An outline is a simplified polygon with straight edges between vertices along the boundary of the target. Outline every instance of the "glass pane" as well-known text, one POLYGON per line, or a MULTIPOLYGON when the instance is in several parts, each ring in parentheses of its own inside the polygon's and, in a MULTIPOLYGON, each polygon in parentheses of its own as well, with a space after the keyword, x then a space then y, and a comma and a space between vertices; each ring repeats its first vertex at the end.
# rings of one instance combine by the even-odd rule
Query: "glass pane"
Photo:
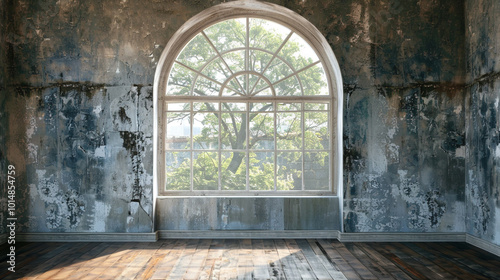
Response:
POLYGON ((254 71, 259 73, 263 73, 262 72, 269 62, 272 56, 272 55, 266 52, 261 51, 257 50, 250 50, 249 54, 250 56, 250 62, 249 69, 250 71, 254 71))
POLYGON ((222 190, 246 190, 246 159, 245 152, 222 152, 221 155, 221 160, 222 164, 221 169, 221 186, 222 190))
POLYGON ((250 103, 249 105, 251 113, 252 112, 260 112, 269 111, 273 111, 273 103, 250 103))
POLYGON ((280 51, 279 56, 289 62, 296 71, 306 66, 319 60, 318 57, 314 51, 306 41, 298 35, 295 32, 280 51))
POLYGON ((252 95, 261 96, 272 96, 272 92, 271 87, 264 79, 260 79, 257 84, 256 86, 252 85, 253 89, 252 91, 252 95))
POLYGON ((277 50, 284 40, 289 34, 291 30, 281 25, 267 20, 254 18, 250 18, 249 21, 250 22, 249 26, 250 32, 249 31, 250 47, 261 48, 273 52, 277 51, 277 50))
POLYGON ((283 191, 290 190, 302 190, 302 152, 280 152, 277 156, 277 190, 283 191))
POLYGON ((249 148, 252 149, 260 149, 265 150, 274 149, 274 113, 250 113, 249 148))
POLYGON ((168 112, 166 119, 167 123, 166 128, 166 149, 172 150, 173 149, 190 149, 190 112, 177 112, 179 113, 172 112, 168 112))
POLYGON ((268 79, 273 83, 274 83, 292 74, 293 73, 289 66, 279 59, 275 58, 267 69, 264 74, 264 76, 268 79))
POLYGON ((305 190, 329 190, 329 179, 330 175, 329 160, 328 152, 306 152, 304 155, 304 184, 305 190))
POLYGON ((202 34, 198 34, 186 45, 177 58, 177 62, 178 61, 196 70, 198 70, 212 58, 217 55, 216 53, 202 34))
POLYGON ((274 190, 274 181, 275 177, 274 170, 274 152, 256 152, 250 154, 249 163, 249 184, 250 190, 258 190, 265 191, 274 190))
POLYGON ((323 111, 329 111, 329 103, 305 103, 305 110, 323 111))
POLYGON ((219 161, 217 152, 195 152, 193 160, 193 190, 218 190, 218 175, 219 171, 218 169, 219 161))
POLYGON ((328 86, 325 73, 323 68, 321 64, 318 64, 306 70, 299 73, 299 78, 301 81, 304 91, 304 95, 329 95, 328 86))
POLYGON ((193 105, 193 111, 218 111, 219 107, 219 103, 211 102, 194 102, 193 105))
POLYGON ((277 106, 277 110, 280 111, 300 111, 302 108, 301 103, 278 103, 277 106))
POLYGON ((218 113, 195 113, 193 117, 193 149, 199 149, 210 150, 218 148, 219 124, 218 113))
POLYGON ((190 190, 191 182, 190 183, 191 169, 191 152, 177 152, 168 151, 166 154, 166 190, 190 190))
POLYGON ((280 150, 300 150, 302 147, 302 136, 301 113, 299 112, 281 113, 277 113, 277 148, 280 150))
POLYGON ((305 120, 304 124, 305 136, 305 149, 311 150, 320 149, 329 149, 330 135, 329 136, 328 126, 329 112, 305 112, 305 120))
POLYGON ((204 30, 207 36, 214 45, 219 52, 223 52, 231 49, 240 48, 245 46, 246 36, 246 18, 241 18, 237 19, 233 19, 220 22, 209 27, 204 30))
POLYGON ((190 95, 191 86, 194 80, 195 73, 182 66, 175 62, 169 75, 166 95, 190 95))
POLYGON ((206 75, 206 76, 219 82, 222 84, 225 80, 231 76, 230 72, 226 66, 222 61, 222 59, 218 58, 211 62, 202 70, 202 74, 206 75))
POLYGON ((168 102, 167 105, 167 110, 170 111, 190 111, 191 107, 190 108, 190 103, 186 102, 168 102))
POLYGON ((296 77, 294 76, 293 76, 281 82, 276 85, 275 86, 276 95, 283 96, 300 96, 301 94, 301 90, 300 85, 296 77))
POLYGON ((246 149, 246 112, 229 112, 227 113, 223 113, 221 117, 221 141, 222 149, 230 149, 235 150, 246 149))
POLYGON ((219 95, 220 90, 220 86, 219 84, 207 79, 202 77, 198 77, 194 90, 194 95, 203 96, 215 96, 219 95))
MULTIPOLYGON (((233 90, 228 88, 224 88, 223 92, 222 93, 223 96, 241 96, 242 94, 233 90)), ((234 84, 230 82, 231 87, 234 84)), ((236 83, 236 87, 238 87, 239 89, 239 87, 236 83)))
POLYGON ((228 53, 224 54, 223 57, 224 61, 226 62, 233 74, 237 72, 244 71, 245 69, 245 52, 246 51, 243 50, 239 51, 235 51, 228 53))

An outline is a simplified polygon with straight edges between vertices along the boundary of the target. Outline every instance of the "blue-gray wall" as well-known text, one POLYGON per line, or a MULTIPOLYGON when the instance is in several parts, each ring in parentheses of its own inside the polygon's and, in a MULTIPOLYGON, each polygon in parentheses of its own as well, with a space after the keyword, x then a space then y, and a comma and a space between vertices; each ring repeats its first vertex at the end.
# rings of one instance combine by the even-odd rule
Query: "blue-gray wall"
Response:
MULTIPOLYGON (((489 69, 477 71, 486 61, 493 62, 495 58, 477 50, 489 46, 479 34, 481 29, 487 38, 498 38, 493 20, 499 11, 490 10, 490 21, 484 20, 476 1, 464 1, 428 0, 413 1, 393 0, 383 2, 363 0, 295 1, 271 1, 295 11, 311 21, 326 37, 338 59, 344 80, 344 228, 349 232, 469 232, 492 241, 495 224, 495 187, 494 165, 496 146, 486 156, 474 141, 493 143, 498 129, 483 114, 496 114, 495 83, 473 83, 477 77, 496 71, 489 69), (485 233, 475 233, 474 216, 487 217, 485 233), (473 204, 488 205, 488 211, 477 212, 473 204), (474 120, 489 123, 485 126, 471 124, 474 120), (487 141, 483 137, 483 130, 491 132, 487 141), (488 22, 494 31, 485 32, 488 22), (485 191, 478 194, 475 186, 485 191), (471 23, 474 30, 465 30, 471 23)), ((169 38, 191 16, 222 1, 54 1, 33 1, 29 5, 16 0, 0 0, 1 30, 1 77, 0 153, 3 165, 14 164, 18 170, 18 217, 21 232, 149 232, 153 230, 152 139, 152 86, 156 63, 169 38)), ((0 205, 5 206, 5 193, 0 193, 0 205)), ((5 213, 0 219, 5 224, 5 213)))
POLYGON ((500 109, 499 105, 500 99, 500 2, 493 0, 467 0, 466 5, 466 39, 467 69, 466 108, 467 113, 466 124, 467 145, 466 184, 467 215, 466 228, 468 233, 485 240, 500 245, 500 109))

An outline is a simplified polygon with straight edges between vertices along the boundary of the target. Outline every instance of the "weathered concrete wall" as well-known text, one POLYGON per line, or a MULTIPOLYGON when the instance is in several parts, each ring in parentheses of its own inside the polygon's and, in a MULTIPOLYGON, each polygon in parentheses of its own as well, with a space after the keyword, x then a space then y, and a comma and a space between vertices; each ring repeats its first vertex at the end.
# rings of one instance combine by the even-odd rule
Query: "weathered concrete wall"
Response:
POLYGON ((353 10, 341 13, 345 18, 340 22, 347 23, 338 34, 338 42, 331 42, 335 53, 339 55, 345 83, 344 118, 344 229, 348 232, 464 232, 465 199, 464 195, 465 139, 463 44, 464 36, 463 1, 394 1, 384 4, 375 1, 365 7, 357 2, 350 6, 359 8, 357 13, 353 10))
POLYGON ((466 2, 466 21, 467 39, 466 43, 467 57, 467 117, 466 121, 467 141, 466 189, 467 209, 467 232, 490 242, 500 245, 500 109, 499 105, 500 95, 500 47, 500 2, 492 0, 479 1, 470 0, 466 2))
MULTIPOLYGON (((3 123, 7 126, 7 160, 19 169, 19 196, 27 202, 18 211, 22 231, 98 231, 115 232, 152 230, 152 108, 151 91, 156 63, 169 38, 191 16, 222 1, 124 1, 25 1, 3 0, 12 4, 7 7, 11 23, 6 36, 7 60, 13 74, 6 86, 5 117, 3 123)), ((464 231, 465 152, 464 80, 464 18, 462 1, 428 0, 412 1, 392 0, 383 2, 366 0, 294 1, 272 1, 296 11, 317 26, 331 44, 341 66, 345 91, 344 140, 345 154, 344 203, 346 231, 447 232, 464 231)))

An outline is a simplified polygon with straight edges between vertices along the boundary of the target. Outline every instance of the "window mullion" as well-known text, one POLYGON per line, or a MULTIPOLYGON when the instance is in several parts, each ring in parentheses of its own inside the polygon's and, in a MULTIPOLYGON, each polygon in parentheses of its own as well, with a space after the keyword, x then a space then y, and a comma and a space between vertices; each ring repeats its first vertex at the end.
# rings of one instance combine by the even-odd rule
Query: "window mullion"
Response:
POLYGON ((305 105, 303 101, 301 104, 301 116, 302 136, 302 161, 302 175, 301 177, 302 181, 302 185, 301 190, 305 191, 305 115, 304 111, 305 109, 305 105))
POLYGON ((250 173, 250 163, 249 156, 250 158, 249 140, 250 130, 249 111, 249 102, 246 102, 246 113, 245 111, 246 117, 246 121, 245 119, 246 125, 246 146, 245 144, 246 152, 245 160, 246 162, 246 191, 250 191, 250 173))

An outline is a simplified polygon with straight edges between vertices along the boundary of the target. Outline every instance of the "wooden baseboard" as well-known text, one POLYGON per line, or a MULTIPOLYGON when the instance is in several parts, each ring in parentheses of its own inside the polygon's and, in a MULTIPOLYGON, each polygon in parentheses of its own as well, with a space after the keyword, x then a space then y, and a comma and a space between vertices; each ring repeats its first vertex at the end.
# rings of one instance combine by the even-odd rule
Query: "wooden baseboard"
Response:
POLYGON ((472 235, 468 234, 466 234, 466 242, 476 247, 484 250, 496 255, 500 257, 500 246, 491 242, 482 239, 472 235))
POLYGON ((16 234, 16 241, 23 242, 154 242, 158 240, 158 232, 152 233, 20 233, 16 234))
POLYGON ((340 236, 339 241, 344 242, 466 242, 465 233, 341 233, 340 236))
POLYGON ((281 239, 304 238, 334 239, 338 239, 339 235, 339 231, 331 230, 288 230, 280 231, 258 230, 240 230, 242 231, 234 230, 200 231, 183 231, 163 230, 159 230, 159 239, 212 239, 216 238, 227 239, 239 239, 243 238, 248 239, 281 239))

